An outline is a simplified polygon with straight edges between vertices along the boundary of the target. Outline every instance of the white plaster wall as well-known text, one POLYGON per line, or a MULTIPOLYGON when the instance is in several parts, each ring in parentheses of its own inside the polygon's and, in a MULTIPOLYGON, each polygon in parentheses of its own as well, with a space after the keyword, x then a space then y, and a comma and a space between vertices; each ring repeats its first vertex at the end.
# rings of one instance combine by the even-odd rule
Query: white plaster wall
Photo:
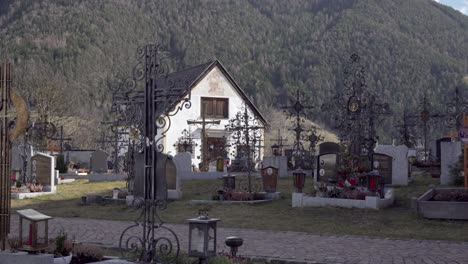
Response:
MULTIPOLYGON (((176 149, 173 145, 182 136, 181 132, 189 127, 186 120, 197 120, 201 121, 201 115, 200 106, 202 97, 229 98, 229 111, 228 109, 229 118, 225 119, 217 119, 222 121, 219 125, 207 125, 206 129, 209 136, 216 137, 228 136, 229 134, 225 131, 225 127, 230 119, 234 117, 236 113, 240 111, 243 104, 242 98, 216 65, 192 90, 191 93, 191 107, 188 109, 182 108, 176 115, 171 117, 171 126, 166 136, 164 144, 165 146, 165 153, 172 155, 177 154, 176 149)), ((201 156, 200 150, 201 142, 201 125, 190 125, 192 137, 198 146, 194 148, 195 152, 192 156, 192 164, 198 166, 201 160, 196 157, 201 156)), ((249 115, 252 115, 252 111, 248 108, 249 115)), ((230 154, 230 159, 234 158, 234 154, 230 154)), ((212 119, 205 119, 208 121, 212 119)), ((229 153, 233 152, 229 150, 229 153)))

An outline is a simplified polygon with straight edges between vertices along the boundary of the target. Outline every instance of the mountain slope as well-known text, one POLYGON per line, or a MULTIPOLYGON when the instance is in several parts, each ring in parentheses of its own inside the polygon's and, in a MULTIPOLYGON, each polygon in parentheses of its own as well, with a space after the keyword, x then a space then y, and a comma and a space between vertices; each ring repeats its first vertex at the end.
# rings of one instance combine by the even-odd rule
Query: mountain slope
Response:
MULTIPOLYGON (((20 69, 23 64, 39 63, 50 66, 52 70, 63 74, 66 84, 67 95, 73 98, 68 106, 72 115, 91 115, 100 117, 107 111, 110 95, 107 89, 108 83, 118 73, 122 76, 128 76, 134 63, 134 52, 137 46, 156 41, 166 45, 172 56, 170 68, 175 70, 202 63, 217 58, 223 63, 243 89, 261 106, 285 104, 288 97, 299 88, 311 98, 309 103, 318 107, 342 89, 342 67, 352 53, 359 53, 366 67, 368 87, 376 91, 390 104, 398 119, 404 108, 416 112, 423 96, 427 95, 435 110, 443 110, 445 94, 461 82, 463 76, 468 74, 468 16, 430 0, 338 0, 332 1, 320 0, 272 1, 268 0, 220 1, 209 0, 197 1, 102 0, 88 1, 16 0, 0 7, 0 53, 14 60, 20 69)), ((317 111, 312 118, 329 124, 330 114, 317 111)), ((20 70, 18 76, 28 75, 20 70)))

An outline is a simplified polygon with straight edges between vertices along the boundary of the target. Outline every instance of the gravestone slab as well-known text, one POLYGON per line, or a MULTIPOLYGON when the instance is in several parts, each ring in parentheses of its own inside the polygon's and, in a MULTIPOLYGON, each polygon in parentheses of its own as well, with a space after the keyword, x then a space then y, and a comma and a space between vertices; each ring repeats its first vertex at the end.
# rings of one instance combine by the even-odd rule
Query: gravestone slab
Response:
POLYGON ((379 145, 375 147, 374 153, 379 154, 384 154, 389 156, 393 158, 392 167, 392 185, 408 185, 408 147, 404 145, 395 146, 391 145, 379 145))
POLYGON ((270 156, 268 157, 264 157, 263 162, 263 166, 264 168, 269 167, 274 167, 278 169, 278 176, 281 177, 286 177, 288 176, 287 169, 288 169, 287 164, 287 157, 285 156, 270 156))
POLYGON ((101 173, 106 172, 108 171, 107 162, 109 155, 108 153, 102 150, 96 150, 91 154, 90 163, 90 170, 96 173, 101 173))
POLYGON ((230 170, 232 172, 244 172, 248 171, 248 164, 247 159, 243 158, 238 158, 240 159, 233 159, 231 163, 230 170))
POLYGON ((440 180, 442 185, 453 185, 455 181, 454 177, 450 175, 450 167, 455 165, 458 161, 459 157, 462 153, 461 148, 461 142, 441 142, 441 175, 440 180))
POLYGON ((192 170, 192 161, 191 154, 187 152, 183 152, 178 154, 173 157, 173 161, 176 166, 177 170, 178 173, 185 172, 191 172, 192 170))
POLYGON ((31 158, 31 174, 32 178, 35 182, 43 185, 45 190, 49 188, 51 192, 55 192, 55 157, 42 153, 38 153, 31 158))
MULTIPOLYGON (((178 182, 176 165, 168 155, 160 153, 158 153, 157 164, 157 168, 155 172, 158 177, 156 178, 157 194, 158 199, 180 199, 182 194, 180 190, 181 189, 177 189, 177 182, 178 182)), ((133 193, 135 197, 140 197, 144 196, 144 185, 145 181, 144 176, 144 166, 145 162, 143 153, 135 153, 135 170, 134 189, 134 193, 133 193)))
POLYGON ((261 170, 263 182, 263 191, 267 193, 275 193, 277 189, 278 173, 278 169, 274 167, 270 166, 266 167, 261 170))

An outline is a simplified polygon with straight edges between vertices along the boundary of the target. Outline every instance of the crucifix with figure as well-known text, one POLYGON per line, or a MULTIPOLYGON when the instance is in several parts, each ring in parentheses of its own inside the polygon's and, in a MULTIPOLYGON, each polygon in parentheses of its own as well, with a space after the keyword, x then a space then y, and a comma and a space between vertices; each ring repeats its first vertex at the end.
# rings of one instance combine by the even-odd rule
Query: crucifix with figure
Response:
POLYGON ((218 125, 220 124, 220 120, 212 120, 208 121, 206 120, 207 104, 206 102, 203 102, 201 116, 202 120, 201 121, 195 120, 187 120, 187 124, 190 125, 201 125, 201 170, 205 171, 208 170, 208 166, 207 151, 208 149, 207 142, 206 125, 214 124, 218 125))

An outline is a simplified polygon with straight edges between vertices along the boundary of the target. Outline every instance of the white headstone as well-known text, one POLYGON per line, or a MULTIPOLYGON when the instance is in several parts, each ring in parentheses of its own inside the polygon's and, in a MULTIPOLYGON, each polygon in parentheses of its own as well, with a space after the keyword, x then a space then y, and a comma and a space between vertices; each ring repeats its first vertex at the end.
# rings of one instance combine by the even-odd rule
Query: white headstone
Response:
POLYGON ((458 160, 462 152, 461 149, 461 142, 441 142, 441 175, 440 180, 442 185, 453 185, 455 180, 450 174, 450 167, 454 165, 458 160))
POLYGON ((271 156, 267 157, 264 157, 263 162, 263 166, 264 168, 272 166, 271 167, 279 168, 278 169, 278 176, 281 177, 287 177, 288 173, 287 172, 287 157, 285 156, 271 156))
POLYGON ((385 154, 393 158, 392 169, 392 185, 408 185, 408 161, 407 157, 408 153, 408 147, 404 145, 395 146, 389 145, 378 145, 374 151, 376 153, 385 154))

